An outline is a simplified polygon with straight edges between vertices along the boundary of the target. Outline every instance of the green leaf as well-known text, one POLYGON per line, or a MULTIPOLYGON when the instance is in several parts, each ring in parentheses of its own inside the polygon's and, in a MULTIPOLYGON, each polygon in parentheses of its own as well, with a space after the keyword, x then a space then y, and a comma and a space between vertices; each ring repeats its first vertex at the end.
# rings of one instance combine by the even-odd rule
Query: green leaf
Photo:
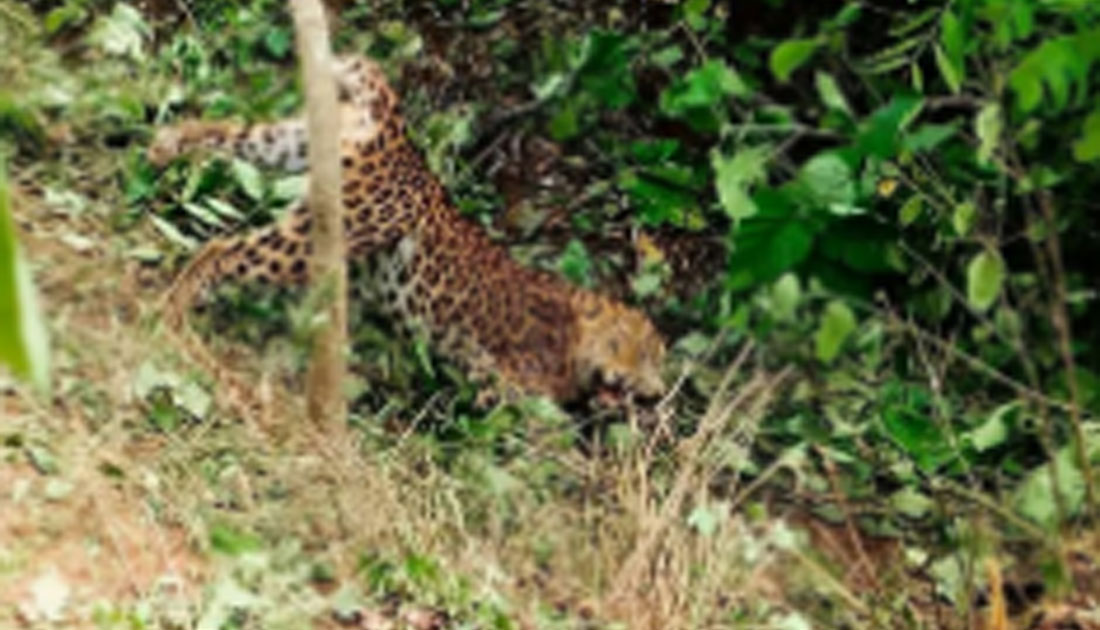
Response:
POLYGON ((970 442, 974 449, 980 452, 986 451, 1001 445, 1007 440, 1009 433, 1005 419, 1008 414, 1021 407, 1021 403, 1017 401, 1012 401, 997 408, 986 420, 983 424, 972 430, 969 434, 970 442))
POLYGON ((898 139, 912 121, 923 110, 924 100, 917 96, 901 94, 893 96, 890 102, 876 110, 862 125, 857 140, 857 148, 863 153, 884 160, 894 159, 898 149, 898 139))
POLYGON ((1043 100, 1044 88, 1049 92, 1051 104, 1055 111, 1063 109, 1069 101, 1071 84, 1076 83, 1080 94, 1084 93, 1091 75, 1091 69, 1100 59, 1100 26, 1073 34, 1044 39, 1041 44, 1025 55, 1009 76, 1009 84, 1016 93, 1018 107, 1026 113, 1035 110, 1043 100))
POLYGON ((926 472, 931 472, 954 457, 954 451, 951 444, 937 424, 925 414, 912 407, 913 402, 908 401, 890 406, 883 414, 883 424, 887 434, 909 455, 913 458, 919 467, 926 472))
POLYGON ((940 43, 945 56, 950 62, 956 74, 961 80, 965 71, 965 49, 966 37, 963 26, 953 12, 949 10, 944 12, 941 18, 941 24, 940 43))
POLYGON ((39 309, 31 275, 16 238, 15 226, 12 216, 5 168, 0 164, 0 323, 0 364, 6 365, 17 378, 27 380, 44 393, 49 387, 49 356, 47 331, 39 309))
POLYGON ((272 27, 264 37, 263 41, 266 48, 275 58, 281 59, 285 57, 292 45, 292 38, 291 34, 287 29, 272 27))
POLYGON ((788 196, 781 191, 764 189, 752 199, 758 210, 757 214, 740 222, 731 233, 732 251, 727 287, 732 290, 738 290, 759 284, 773 281, 806 259, 811 252, 819 225, 807 221, 796 213, 796 208, 788 196))
POLYGON ((766 164, 772 148, 766 144, 742 149, 732 156, 728 156, 715 149, 711 151, 711 164, 715 174, 715 186, 720 203, 727 214, 736 221, 752 216, 756 213, 756 207, 749 195, 751 187, 764 180, 766 176, 766 164))
POLYGON ((665 223, 682 224, 687 213, 696 206, 696 195, 695 191, 669 185, 648 173, 627 169, 620 173, 619 184, 627 193, 641 220, 648 225, 660 225, 665 223))
POLYGON ((909 226, 918 219, 923 212, 924 207, 924 203, 922 199, 919 195, 914 195, 899 209, 899 221, 902 227, 909 226))
POLYGON ((838 355, 844 343, 856 328, 856 319, 850 308, 845 302, 838 300, 833 300, 827 306, 820 321, 818 329, 815 335, 815 345, 817 358, 824 363, 831 363, 838 355))
POLYGON ((967 294, 970 305, 978 311, 985 311, 996 301, 1000 294, 1003 285, 1005 273, 1005 265, 999 253, 995 250, 987 249, 973 258, 967 267, 967 294))
POLYGON ((85 8, 76 3, 66 3, 66 4, 51 11, 47 14, 43 21, 44 26, 48 34, 53 34, 65 27, 69 25, 75 25, 87 18, 87 12, 85 8))
POLYGON ((563 275, 576 284, 583 286, 590 286, 592 262, 586 249, 581 241, 573 238, 567 245, 560 258, 558 266, 563 275))
POLYGON ((1081 137, 1074 143, 1073 150, 1075 159, 1080 162, 1088 162, 1100 159, 1100 108, 1092 112, 1086 119, 1084 123, 1081 137))
POLYGON ((958 236, 965 236, 969 234, 975 221, 977 213, 977 207, 971 202, 958 203, 953 211, 952 220, 952 226, 958 236))
POLYGON ((256 535, 238 530, 230 526, 222 524, 214 524, 210 530, 210 543, 213 550, 226 555, 235 556, 248 552, 262 549, 262 540, 256 535))
POLYGON ((1003 127, 1002 109, 999 103, 991 102, 983 106, 975 118, 975 130, 980 142, 977 157, 978 162, 982 164, 988 164, 999 146, 1003 127))
POLYGON ((128 57, 135 61, 141 61, 144 57, 143 44, 153 33, 140 12, 132 6, 123 2, 118 2, 109 16, 100 17, 89 35, 89 41, 109 54, 128 57))
POLYGON ((588 33, 583 46, 582 61, 577 73, 578 80, 583 89, 594 96, 602 104, 613 109, 619 109, 632 103, 636 97, 636 89, 634 77, 629 64, 633 58, 631 51, 636 45, 633 39, 613 31, 594 30, 588 33))
POLYGON ((958 130, 958 124, 922 124, 914 132, 904 134, 904 147, 911 152, 925 152, 933 150, 941 144, 955 136, 958 130))
POLYGON ((574 99, 564 102, 548 123, 548 129, 552 139, 556 141, 561 141, 568 140, 576 136, 580 130, 577 113, 577 104, 574 99))
POLYGON ((190 251, 198 248, 198 242, 194 239, 180 232, 178 228, 170 222, 160 216, 154 215, 150 215, 150 219, 156 229, 170 241, 184 249, 190 251))
POLYGON ((821 43, 817 38, 809 38, 805 39, 788 39, 777 46, 772 52, 769 59, 769 66, 774 76, 781 82, 787 82, 793 72, 806 63, 817 50, 821 43))
POLYGON ((910 518, 918 519, 928 515, 935 506, 935 502, 931 498, 915 489, 911 486, 906 486, 889 497, 889 502, 892 508, 910 518))
POLYGON ((681 79, 675 81, 663 90, 659 98, 659 105, 662 112, 671 117, 680 117, 693 110, 712 108, 721 103, 728 95, 743 98, 751 95, 751 91, 736 72, 723 61, 719 59, 712 59, 690 72, 681 79))
POLYGON ((828 73, 819 71, 815 75, 815 84, 819 97, 824 105, 829 109, 842 112, 851 115, 851 109, 846 99, 833 76, 828 73))
POLYGON ((842 158, 834 153, 822 153, 811 158, 802 168, 799 174, 799 181, 810 195, 810 202, 818 207, 847 206, 855 201, 856 193, 852 170, 842 158))
POLYGON ((1013 494, 1013 507, 1022 515, 1039 524, 1051 529, 1059 525, 1057 520, 1058 510, 1051 484, 1051 465, 1057 478, 1064 503, 1071 515, 1080 510, 1085 494, 1084 479, 1074 460, 1072 448, 1066 447, 1058 451, 1051 462, 1035 468, 1029 472, 1013 494))
POLYGON ((934 46, 934 54, 936 63, 942 77, 949 89, 954 94, 958 94, 961 90, 962 77, 941 46, 938 44, 934 46))
POLYGON ((797 309, 801 301, 802 291, 798 277, 792 273, 786 273, 773 285, 770 297, 770 313, 780 321, 794 321, 797 309))
POLYGON ((716 531, 721 521, 723 512, 728 509, 728 506, 721 504, 714 506, 709 506, 701 505, 694 508, 687 518, 687 525, 704 537, 711 537, 716 531))
POLYGON ((678 45, 670 45, 656 51, 650 55, 650 62, 659 67, 664 68, 669 68, 683 59, 684 55, 682 48, 678 45))
POLYGON ((257 168, 250 163, 239 159, 234 159, 231 165, 232 171, 235 178, 247 195, 254 200, 258 201, 262 199, 264 194, 264 188, 262 176, 257 168))

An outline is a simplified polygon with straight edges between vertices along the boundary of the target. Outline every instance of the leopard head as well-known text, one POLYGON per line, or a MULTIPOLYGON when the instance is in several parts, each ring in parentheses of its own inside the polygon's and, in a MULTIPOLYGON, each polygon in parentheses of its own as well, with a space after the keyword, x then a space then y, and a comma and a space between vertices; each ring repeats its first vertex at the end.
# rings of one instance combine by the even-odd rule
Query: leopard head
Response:
POLYGON ((362 55, 348 55, 337 57, 334 62, 339 99, 350 104, 368 114, 375 123, 381 123, 399 114, 399 99, 396 92, 390 84, 381 66, 376 62, 362 55))
POLYGON ((651 398, 664 394, 666 388, 661 373, 665 350, 663 338, 646 315, 621 303, 591 293, 580 293, 575 303, 578 329, 577 345, 574 357, 582 383, 592 385, 598 382, 651 398))

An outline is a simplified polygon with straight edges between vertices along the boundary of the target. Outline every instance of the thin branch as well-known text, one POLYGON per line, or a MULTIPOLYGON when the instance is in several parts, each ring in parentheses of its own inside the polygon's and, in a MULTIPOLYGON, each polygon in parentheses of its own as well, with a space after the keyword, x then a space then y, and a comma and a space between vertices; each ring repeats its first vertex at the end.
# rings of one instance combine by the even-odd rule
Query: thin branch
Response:
POLYGON ((347 282, 344 229, 342 221, 341 178, 339 126, 336 85, 333 75, 333 62, 323 7, 318 0, 290 0, 297 34, 297 45, 306 97, 310 173, 308 197, 313 216, 311 238, 314 251, 310 266, 313 289, 322 299, 320 308, 325 312, 327 321, 314 337, 307 386, 307 410, 315 426, 333 428, 343 423, 346 416, 346 403, 343 392, 347 314, 347 282))

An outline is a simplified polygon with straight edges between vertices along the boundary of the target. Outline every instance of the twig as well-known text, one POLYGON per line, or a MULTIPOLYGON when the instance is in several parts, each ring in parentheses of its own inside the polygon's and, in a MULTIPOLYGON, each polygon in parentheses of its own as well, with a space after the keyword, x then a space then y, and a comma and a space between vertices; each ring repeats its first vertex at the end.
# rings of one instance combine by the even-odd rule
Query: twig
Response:
POLYGON ((1030 400, 1042 402, 1053 407, 1068 411, 1073 407, 1072 403, 1050 397, 1016 380, 977 358, 944 341, 935 335, 911 323, 900 321, 893 313, 880 313, 886 316, 891 325, 925 341, 952 355, 965 363, 973 369, 994 381, 1011 389, 1021 396, 1030 400))

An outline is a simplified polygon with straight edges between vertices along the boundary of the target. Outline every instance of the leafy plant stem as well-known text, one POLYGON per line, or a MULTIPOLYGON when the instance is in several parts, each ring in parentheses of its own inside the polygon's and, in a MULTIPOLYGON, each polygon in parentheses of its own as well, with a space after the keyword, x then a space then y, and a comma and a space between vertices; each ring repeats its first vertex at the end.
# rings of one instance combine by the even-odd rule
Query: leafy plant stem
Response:
POLYGON ((1097 502, 1095 484, 1088 455, 1085 433, 1080 410, 1080 395, 1077 380, 1076 360, 1073 353, 1072 330, 1067 308, 1067 295, 1060 240, 1055 226, 1056 216, 1052 197, 1047 191, 1039 194, 1038 201, 1048 228, 1046 243, 1053 275, 1052 322, 1056 330, 1060 350, 1066 374, 1067 386, 1070 398, 1069 414, 1074 434, 1076 457, 1084 479, 1087 511, 1090 516, 1096 516, 1097 502))

